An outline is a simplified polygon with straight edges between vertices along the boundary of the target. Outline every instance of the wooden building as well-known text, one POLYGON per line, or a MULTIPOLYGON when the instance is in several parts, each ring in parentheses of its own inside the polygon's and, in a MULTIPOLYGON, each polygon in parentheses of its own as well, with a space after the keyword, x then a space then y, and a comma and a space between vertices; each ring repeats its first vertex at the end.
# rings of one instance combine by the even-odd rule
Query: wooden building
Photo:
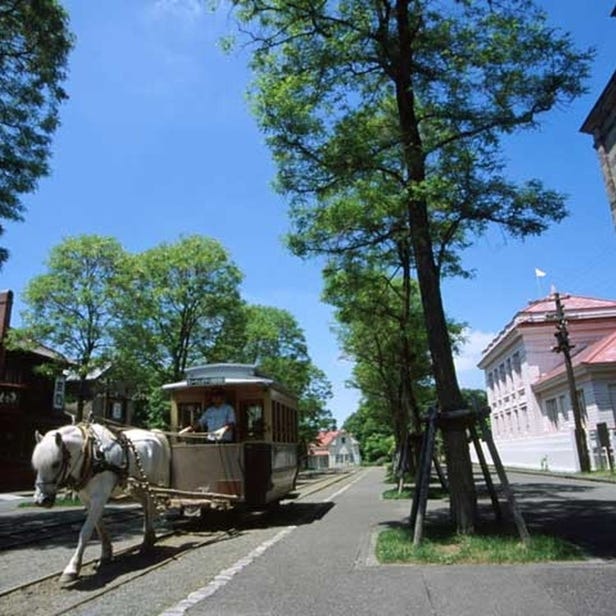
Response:
POLYGON ((77 400, 81 392, 83 399, 83 418, 91 417, 97 420, 103 420, 108 423, 122 425, 134 425, 138 404, 142 401, 132 387, 111 377, 111 364, 92 370, 87 376, 83 385, 78 375, 70 371, 66 380, 66 411, 72 415, 77 416, 77 400))
POLYGON ((55 391, 55 379, 44 376, 37 370, 42 364, 55 363, 66 364, 66 360, 58 354, 42 346, 26 351, 5 349, 4 340, 10 324, 13 295, 11 291, 0 291, 0 463, 3 469, 0 475, 0 492, 16 490, 33 490, 34 474, 31 468, 30 458, 35 444, 35 429, 44 432, 69 422, 63 411, 62 391, 55 391), (57 394, 56 404, 54 409, 54 393, 57 394))

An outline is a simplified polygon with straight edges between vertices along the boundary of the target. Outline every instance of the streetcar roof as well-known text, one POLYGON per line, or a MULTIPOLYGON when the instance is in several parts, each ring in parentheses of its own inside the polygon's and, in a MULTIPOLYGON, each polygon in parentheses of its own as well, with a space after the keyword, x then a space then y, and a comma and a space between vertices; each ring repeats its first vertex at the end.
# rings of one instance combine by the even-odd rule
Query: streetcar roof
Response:
POLYGON ((163 385, 162 388, 166 390, 175 390, 198 386, 214 386, 259 384, 269 386, 273 385, 275 381, 259 372, 255 365, 251 364, 223 363, 209 364, 189 368, 185 370, 186 379, 178 382, 163 385))
POLYGON ((173 390, 199 386, 213 386, 236 385, 261 384, 269 386, 275 383, 272 379, 258 377, 253 378, 246 378, 240 379, 236 378, 210 379, 207 378, 189 381, 187 380, 180 381, 163 385, 161 389, 168 390, 173 390))

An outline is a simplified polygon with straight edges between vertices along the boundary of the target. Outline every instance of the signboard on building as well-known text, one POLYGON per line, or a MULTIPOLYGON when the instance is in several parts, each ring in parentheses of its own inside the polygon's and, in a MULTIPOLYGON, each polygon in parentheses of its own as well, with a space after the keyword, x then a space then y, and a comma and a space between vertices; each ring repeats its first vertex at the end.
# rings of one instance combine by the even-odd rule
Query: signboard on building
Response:
POLYGON ((63 410, 65 405, 65 391, 66 377, 62 375, 57 377, 56 376, 54 388, 53 403, 53 408, 56 410, 63 410))

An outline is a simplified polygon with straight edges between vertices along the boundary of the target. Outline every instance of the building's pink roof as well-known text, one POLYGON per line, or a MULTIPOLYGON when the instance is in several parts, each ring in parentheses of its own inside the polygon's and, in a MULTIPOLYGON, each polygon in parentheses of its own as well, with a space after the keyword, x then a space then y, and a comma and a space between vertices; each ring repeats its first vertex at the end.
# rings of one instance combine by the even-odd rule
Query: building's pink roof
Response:
MULTIPOLYGON (((607 363, 616 363, 616 330, 595 342, 580 350, 571 356, 571 362, 574 370, 576 366, 586 365, 589 366, 607 363)), ((561 364, 540 378, 534 385, 542 384, 565 372, 564 360, 561 364)), ((575 346, 573 350, 575 353, 575 346)))
MULTIPOLYGON (((594 311, 600 309, 616 309, 616 301, 563 294, 560 297, 564 312, 581 310, 586 311, 594 311)), ((548 297, 530 302, 527 306, 519 311, 518 315, 541 313, 553 313, 556 308, 555 301, 553 295, 548 297)))
POLYGON ((311 455, 328 455, 328 449, 334 439, 342 434, 346 434, 345 430, 332 430, 328 431, 320 431, 316 438, 315 442, 314 442, 309 445, 309 451, 311 455))
MULTIPOLYGON (((556 304, 553 294, 541 299, 532 301, 528 305, 517 312, 514 317, 499 333, 482 352, 483 360, 479 363, 480 367, 488 354, 505 338, 518 327, 540 323, 555 319, 556 311, 556 304)), ((589 318, 616 318, 616 301, 567 294, 563 293, 560 298, 566 319, 589 318)))
POLYGON ((616 362, 616 331, 611 334, 606 336, 588 347, 579 354, 577 363, 594 364, 616 362))
POLYGON ((316 443, 318 447, 328 447, 335 438, 340 434, 341 430, 331 430, 329 431, 322 431, 318 434, 316 443))

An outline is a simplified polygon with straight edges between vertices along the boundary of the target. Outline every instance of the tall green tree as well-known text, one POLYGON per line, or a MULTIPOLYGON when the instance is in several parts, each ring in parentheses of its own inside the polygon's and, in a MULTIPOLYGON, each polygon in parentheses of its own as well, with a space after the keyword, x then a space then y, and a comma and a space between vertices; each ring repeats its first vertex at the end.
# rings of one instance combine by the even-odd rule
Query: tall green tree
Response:
POLYGON ((117 317, 114 309, 115 281, 122 263, 126 256, 121 245, 114 238, 91 235, 84 235, 68 238, 52 249, 47 262, 47 271, 31 280, 25 290, 23 299, 26 306, 22 316, 23 326, 19 334, 22 340, 41 342, 62 353, 74 363, 73 368, 79 377, 80 385, 77 404, 77 420, 81 421, 83 414, 85 387, 88 374, 108 362, 113 342, 111 333, 117 317))
POLYGON ((273 375, 298 395, 305 388, 308 381, 308 368, 310 364, 310 359, 304 333, 294 316, 286 310, 274 307, 261 305, 247 305, 246 310, 245 338, 240 352, 244 361, 257 364, 267 373, 273 375))
MULTIPOLYGON (((59 106, 67 97, 62 85, 66 77, 68 55, 73 43, 66 13, 56 0, 0 0, 0 219, 21 221, 24 210, 22 195, 34 191, 39 178, 49 173, 51 138, 59 123, 59 106)), ((0 247, 0 268, 9 256, 7 250, 0 247)), ((0 235, 5 231, 0 224, 0 235)))
MULTIPOLYGON (((118 317, 118 326, 114 332, 117 361, 125 372, 139 373, 143 387, 159 388, 162 383, 182 379, 186 368, 193 364, 229 360, 233 353, 243 326, 243 304, 239 291, 242 274, 221 244, 212 238, 192 235, 171 244, 165 243, 127 259, 121 276, 118 280, 115 307, 118 317)), ((162 417, 151 417, 158 423, 164 422, 162 417)))
MULTIPOLYGON (((321 250, 342 249, 346 243, 356 244, 357 221, 340 216, 348 202, 362 202, 363 195, 386 182, 396 189, 382 198, 395 197, 403 208, 417 274, 440 408, 444 413, 466 407, 456 377, 440 285, 445 256, 455 265, 453 249, 462 247, 493 222, 518 237, 542 232, 550 222, 564 217, 564 199, 535 180, 519 185, 505 178, 501 144, 503 136, 537 126, 540 114, 581 94, 591 55, 574 49, 568 36, 551 26, 532 0, 513 0, 505 2, 418 0, 316 0, 234 0, 238 16, 249 28, 255 47, 252 66, 257 76, 252 101, 278 165, 278 187, 290 196, 296 232, 302 235, 323 217, 337 217, 345 230, 321 250)), ((451 509, 459 532, 474 531, 476 499, 464 422, 449 422, 444 436, 451 493, 451 509)), ((396 232, 384 217, 384 233, 396 232)))
POLYGON ((381 398, 368 394, 363 397, 357 410, 345 420, 343 428, 354 435, 358 441, 363 462, 368 463, 380 462, 391 454, 391 450, 394 444, 394 437, 391 422, 390 410, 381 398))
POLYGON ((337 333, 344 353, 354 361, 353 385, 359 388, 363 396, 381 400, 389 409, 390 425, 398 446, 406 440, 409 429, 416 431, 420 429, 420 416, 421 390, 432 377, 425 329, 417 295, 407 298, 411 288, 398 276, 376 260, 364 264, 337 259, 325 268, 325 284, 324 299, 336 307, 337 333))
POLYGON ((298 399, 300 415, 299 420, 300 439, 307 444, 313 441, 319 430, 332 427, 332 416, 326 405, 331 396, 331 385, 322 371, 313 364, 308 352, 308 348, 304 333, 294 316, 284 309, 260 305, 247 305, 246 310, 246 324, 244 332, 244 341, 238 351, 237 360, 256 364, 267 374, 288 388, 298 399))

